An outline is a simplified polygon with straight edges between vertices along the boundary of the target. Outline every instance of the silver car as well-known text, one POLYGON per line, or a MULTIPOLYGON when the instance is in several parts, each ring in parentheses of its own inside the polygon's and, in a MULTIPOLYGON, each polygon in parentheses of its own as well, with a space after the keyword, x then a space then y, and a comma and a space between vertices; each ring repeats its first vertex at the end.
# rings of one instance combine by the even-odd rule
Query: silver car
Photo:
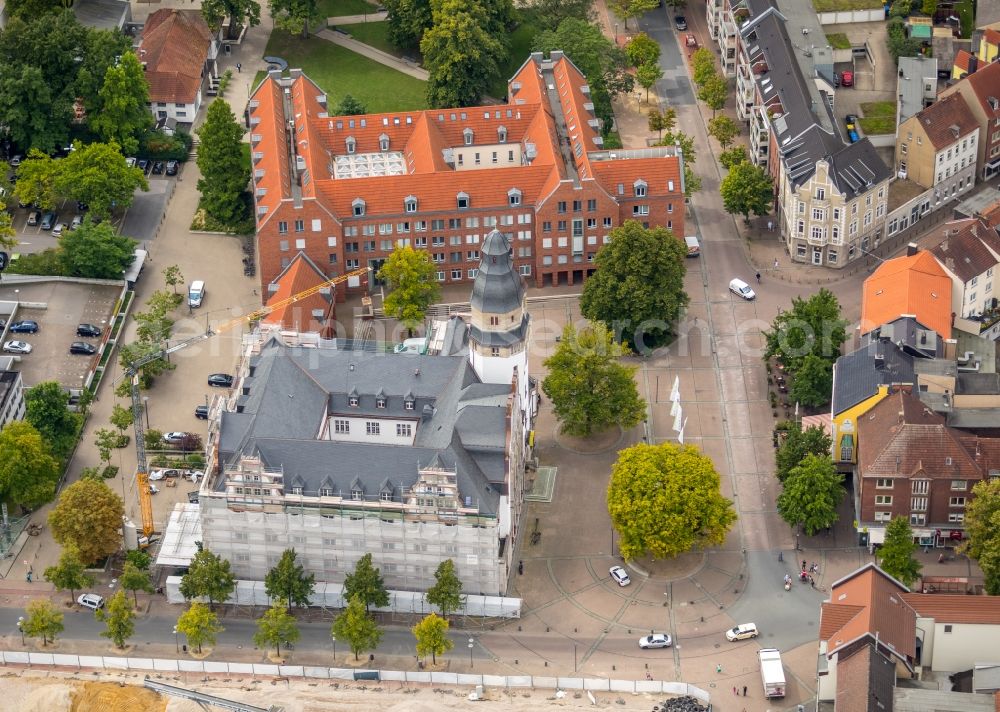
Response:
POLYGON ((628 573, 620 566, 615 565, 610 568, 609 572, 613 580, 621 587, 628 586, 631 582, 628 573))
POLYGON ((639 639, 639 647, 643 649, 666 648, 670 647, 672 643, 671 637, 667 634, 650 634, 639 639))
POLYGON ((77 603, 82 606, 96 611, 104 606, 104 600, 102 596, 91 593, 85 593, 78 596, 77 603))
POLYGON ((32 345, 22 341, 13 340, 5 343, 3 347, 4 352, 19 354, 30 354, 32 350, 32 345))

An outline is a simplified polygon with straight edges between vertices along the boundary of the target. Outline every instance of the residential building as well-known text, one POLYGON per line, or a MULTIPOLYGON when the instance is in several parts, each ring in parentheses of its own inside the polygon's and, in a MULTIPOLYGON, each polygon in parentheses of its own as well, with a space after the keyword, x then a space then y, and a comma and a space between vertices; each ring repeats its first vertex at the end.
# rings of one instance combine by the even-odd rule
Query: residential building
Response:
POLYGON ((997 61, 1000 56, 1000 30, 996 27, 986 27, 980 32, 976 32, 979 36, 979 41, 976 50, 976 55, 980 63, 984 65, 997 61))
POLYGON ((994 309, 1000 296, 1000 282, 997 278, 1000 259, 1000 236, 977 219, 969 218, 943 224, 943 239, 929 250, 952 280, 952 311, 961 318, 976 317, 994 309))
POLYGON ((593 259, 612 228, 629 219, 669 228, 681 239, 684 234, 683 157, 677 147, 606 151, 585 78, 564 54, 554 50, 547 59, 540 53, 532 54, 509 82, 509 104, 358 116, 330 116, 323 91, 297 69, 284 78, 274 71, 254 90, 249 105, 257 240, 262 286, 268 285, 301 251, 330 276, 365 266, 377 270, 396 246, 407 245, 427 252, 438 268, 435 278, 442 283, 471 283, 476 277, 484 238, 494 227, 503 231, 511 245, 517 272, 538 285, 579 283, 594 270, 593 259))
POLYGON ((917 251, 916 245, 910 245, 906 255, 884 261, 879 266, 864 282, 862 290, 862 303, 860 325, 860 334, 864 335, 905 315, 911 316, 942 339, 951 339, 952 304, 951 297, 951 279, 930 251, 917 251))
POLYGON ((964 535, 965 510, 974 485, 1000 470, 1000 440, 967 434, 945 425, 945 418, 932 411, 906 389, 899 389, 870 409, 858 425, 858 459, 854 486, 857 529, 864 544, 880 544, 884 539, 885 527, 892 518, 905 517, 913 527, 914 536, 938 546, 961 541, 964 535))
POLYGON ((959 49, 956 53, 954 62, 952 66, 951 79, 957 81, 975 72, 979 65, 976 55, 965 49, 959 49))
POLYGON ((926 188, 934 188, 934 203, 955 198, 972 188, 975 182, 979 127, 970 113, 961 95, 954 94, 943 98, 901 123, 897 131, 895 152, 896 172, 900 178, 907 178, 926 188))
POLYGON ((0 430, 10 422, 23 419, 25 414, 24 386, 20 372, 15 370, 9 370, 12 362, 11 357, 4 357, 5 365, 0 372, 0 430))
POLYGON ((977 173, 980 178, 985 180, 1000 172, 1000 62, 993 62, 979 69, 941 92, 941 98, 960 93, 965 100, 969 110, 979 126, 977 162, 977 173))
POLYGON ((887 210, 890 172, 866 138, 849 145, 840 134, 832 112, 834 86, 832 52, 826 44, 812 45, 804 52, 789 35, 822 37, 822 30, 811 5, 780 0, 741 0, 731 6, 731 14, 740 21, 736 76, 737 114, 750 125, 750 157, 756 164, 766 166, 775 182, 777 223, 792 261, 842 268, 877 246, 882 236, 887 210))
POLYGON ((937 59, 933 57, 917 56, 919 57, 900 57, 898 62, 897 83, 897 126, 935 102, 937 94, 937 59))
POLYGON ((472 293, 470 323, 456 317, 433 324, 427 355, 344 349, 342 342, 319 342, 310 348, 288 346, 275 337, 250 345, 232 399, 211 429, 208 447, 211 470, 199 492, 201 528, 204 545, 230 561, 237 578, 260 581, 288 547, 294 547, 303 566, 321 582, 340 583, 362 555, 371 553, 389 589, 419 591, 431 586, 437 565, 452 558, 466 594, 505 595, 521 528, 524 476, 536 399, 527 359, 530 320, 508 239, 496 229, 487 234, 472 293))
POLYGON ((272 306, 287 300, 291 297, 311 290, 315 291, 295 301, 276 308, 263 318, 263 323, 296 333, 315 332, 322 338, 331 338, 335 336, 335 286, 316 289, 329 280, 324 272, 304 253, 300 252, 292 260, 288 267, 280 273, 268 287, 268 296, 265 306, 272 306))
POLYGON ((192 124, 201 106, 204 86, 218 76, 217 61, 218 46, 199 10, 170 9, 158 9, 148 17, 136 50, 143 65, 149 85, 150 110, 157 120, 164 121, 170 119, 183 124, 192 124))

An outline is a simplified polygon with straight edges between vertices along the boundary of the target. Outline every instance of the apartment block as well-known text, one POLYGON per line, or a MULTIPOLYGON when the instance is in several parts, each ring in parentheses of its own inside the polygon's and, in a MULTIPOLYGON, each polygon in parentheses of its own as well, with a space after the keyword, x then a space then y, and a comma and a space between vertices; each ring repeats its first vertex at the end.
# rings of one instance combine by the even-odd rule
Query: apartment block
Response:
POLYGON ((984 180, 1000 173, 1000 63, 993 62, 980 68, 941 92, 941 99, 958 93, 963 97, 970 112, 979 127, 979 135, 977 143, 977 174, 984 180))
POLYGON ((936 201, 956 198, 973 187, 975 181, 978 147, 979 127, 961 95, 953 94, 942 98, 900 124, 897 132, 895 155, 897 177, 909 179, 926 188, 935 188, 933 196, 936 201))

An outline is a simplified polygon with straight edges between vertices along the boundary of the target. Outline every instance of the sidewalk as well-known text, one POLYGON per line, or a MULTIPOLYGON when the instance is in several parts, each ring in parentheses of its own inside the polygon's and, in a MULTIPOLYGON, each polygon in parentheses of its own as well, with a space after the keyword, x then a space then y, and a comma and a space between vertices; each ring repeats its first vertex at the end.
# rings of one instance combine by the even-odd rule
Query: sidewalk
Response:
POLYGON ((423 81, 428 81, 429 73, 415 64, 394 56, 390 54, 354 39, 342 33, 328 29, 316 31, 314 35, 337 45, 410 76, 423 81))
POLYGON ((379 22, 387 20, 387 12, 383 11, 381 12, 375 12, 362 15, 354 15, 334 17, 327 18, 327 24, 330 26, 335 26, 357 24, 363 24, 371 22, 379 22))

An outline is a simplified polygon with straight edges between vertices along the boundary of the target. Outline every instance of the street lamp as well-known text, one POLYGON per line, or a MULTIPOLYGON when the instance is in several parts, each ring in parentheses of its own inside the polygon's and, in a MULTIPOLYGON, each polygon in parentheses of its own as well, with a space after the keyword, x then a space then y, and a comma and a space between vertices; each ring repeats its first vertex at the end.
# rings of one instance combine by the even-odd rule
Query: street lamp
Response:
POLYGON ((178 655, 179 653, 179 649, 178 632, 179 632, 176 626, 174 626, 173 629, 173 633, 175 636, 175 650, 178 655))
POLYGON ((336 660, 336 640, 337 640, 335 635, 331 635, 332 642, 333 646, 333 655, 334 663, 336 660))
POLYGON ((22 646, 25 646, 25 641, 23 628, 24 616, 19 616, 17 620, 17 626, 21 635, 22 641, 22 646))
POLYGON ((149 410, 148 406, 149 398, 148 396, 144 396, 143 401, 146 424, 146 429, 148 430, 150 429, 149 414, 149 410))
POLYGON ((472 655, 474 646, 474 638, 469 637, 468 642, 468 646, 470 658, 470 670, 474 667, 473 663, 473 659, 472 655))

